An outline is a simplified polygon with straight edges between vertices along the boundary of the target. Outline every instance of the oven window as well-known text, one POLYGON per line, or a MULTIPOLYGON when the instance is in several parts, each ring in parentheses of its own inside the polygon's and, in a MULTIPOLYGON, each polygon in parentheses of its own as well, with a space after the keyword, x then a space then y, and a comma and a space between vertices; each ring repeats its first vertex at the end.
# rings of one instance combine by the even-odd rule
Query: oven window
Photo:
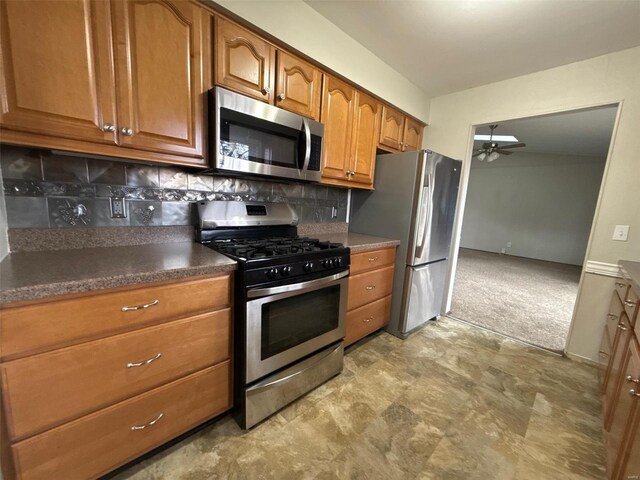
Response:
POLYGON ((264 304, 262 308, 262 325, 261 356, 263 360, 303 343, 313 338, 338 328, 339 319, 340 285, 330 287, 264 304))
POLYGON ((261 163, 267 165, 273 165, 294 168, 298 168, 301 145, 300 138, 301 134, 300 130, 293 129, 271 122, 223 108, 220 112, 221 118, 220 141, 220 154, 224 156, 261 163))

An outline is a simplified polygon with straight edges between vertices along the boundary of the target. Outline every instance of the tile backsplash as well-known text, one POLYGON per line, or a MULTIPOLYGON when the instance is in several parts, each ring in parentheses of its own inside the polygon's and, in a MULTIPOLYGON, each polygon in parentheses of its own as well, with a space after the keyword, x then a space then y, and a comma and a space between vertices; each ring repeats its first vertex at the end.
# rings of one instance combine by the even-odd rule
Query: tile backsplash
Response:
POLYGON ((191 203, 202 200, 229 200, 287 202, 296 209, 301 223, 337 223, 346 221, 348 190, 312 184, 292 184, 242 178, 202 175, 193 170, 164 166, 153 166, 57 154, 46 150, 0 145, 0 155, 8 228, 61 228, 190 225, 195 223, 191 203), (111 218, 109 197, 125 197, 127 218, 111 218))

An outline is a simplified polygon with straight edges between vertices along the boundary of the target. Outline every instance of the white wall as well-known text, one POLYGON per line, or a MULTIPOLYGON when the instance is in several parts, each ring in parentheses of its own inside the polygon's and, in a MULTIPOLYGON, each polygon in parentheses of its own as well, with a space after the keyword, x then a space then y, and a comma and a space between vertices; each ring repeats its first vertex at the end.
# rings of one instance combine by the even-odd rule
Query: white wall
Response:
MULTIPOLYGON (((461 199, 466 195, 466 183, 469 173, 473 126, 556 112, 622 102, 605 172, 586 258, 588 260, 615 264, 619 259, 640 260, 640 47, 625 50, 524 76, 434 98, 431 102, 429 127, 426 131, 428 147, 445 154, 465 160, 462 175, 461 199), (626 224, 631 226, 627 242, 612 241, 611 236, 615 224, 626 224)), ((597 353, 608 302, 593 309, 581 308, 593 292, 581 287, 575 316, 567 347, 568 353, 596 360, 597 353)), ((459 240, 464 201, 460 201, 455 234, 459 240)), ((451 266, 455 269, 457 244, 452 247, 453 260, 451 266)), ((597 285, 583 276, 581 284, 597 285)))
POLYGON ((362 45, 301 0, 274 1, 270 0, 258 1, 216 0, 217 3, 297 49, 405 111, 426 122, 428 118, 429 99, 421 90, 362 45))
POLYGON ((505 248, 506 254, 575 265, 583 264, 606 158, 519 152, 509 156, 502 156, 490 163, 472 160, 462 230, 461 247, 499 253, 505 248))

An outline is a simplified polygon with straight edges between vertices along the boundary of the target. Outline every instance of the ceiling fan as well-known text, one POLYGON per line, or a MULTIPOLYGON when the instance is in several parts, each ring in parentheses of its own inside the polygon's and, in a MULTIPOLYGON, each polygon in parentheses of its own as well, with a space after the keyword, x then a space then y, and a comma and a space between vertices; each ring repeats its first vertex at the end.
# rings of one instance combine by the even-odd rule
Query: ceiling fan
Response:
POLYGON ((487 162, 491 162, 498 158, 500 154, 509 155, 513 153, 509 149, 526 147, 526 143, 514 143, 501 146, 496 142, 493 141, 494 130, 499 126, 496 124, 494 125, 490 125, 491 133, 489 141, 483 144, 482 147, 474 152, 473 157, 475 157, 482 161, 486 159, 487 162))

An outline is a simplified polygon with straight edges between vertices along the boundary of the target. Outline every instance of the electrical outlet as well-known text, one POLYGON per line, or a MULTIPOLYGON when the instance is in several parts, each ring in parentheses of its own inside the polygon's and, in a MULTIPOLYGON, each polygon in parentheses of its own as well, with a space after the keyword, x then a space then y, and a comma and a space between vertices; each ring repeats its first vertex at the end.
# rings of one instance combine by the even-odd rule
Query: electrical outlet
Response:
POLYGON ((616 225, 614 229, 614 232, 612 238, 613 240, 622 241, 627 241, 628 237, 629 229, 629 225, 616 225))
POLYGON ((512 246, 512 242, 510 241, 509 241, 506 243, 506 247, 509 248, 513 247, 512 246))
POLYGON ((126 208, 125 199, 120 197, 110 197, 110 208, 111 218, 126 218, 126 208))

